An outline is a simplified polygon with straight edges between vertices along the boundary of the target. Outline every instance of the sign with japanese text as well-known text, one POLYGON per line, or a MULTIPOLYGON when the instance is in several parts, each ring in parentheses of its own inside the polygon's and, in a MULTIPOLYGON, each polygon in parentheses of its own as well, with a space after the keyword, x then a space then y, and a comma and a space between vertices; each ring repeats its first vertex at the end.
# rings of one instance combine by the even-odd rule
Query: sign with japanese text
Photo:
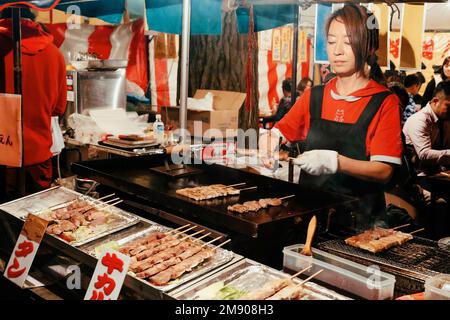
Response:
POLYGON ((21 110, 21 95, 5 94, 0 94, 0 123, 2 124, 0 127, 0 165, 4 165, 14 167, 21 167, 22 163, 22 128, 21 121, 22 123, 21 110))
POLYGON ((26 220, 18 239, 5 271, 4 276, 19 286, 19 287, 23 287, 38 249, 40 243, 45 233, 48 223, 48 221, 31 214, 29 214, 26 220))
POLYGON ((106 249, 99 258, 95 270, 84 299, 87 300, 117 300, 118 298, 130 264, 130 257, 112 249, 106 249))
POLYGON ((275 62, 281 62, 281 29, 279 28, 275 29, 274 29, 272 33, 272 60, 275 62))
POLYGON ((281 62, 284 63, 291 63, 292 57, 291 59, 291 54, 292 34, 291 30, 292 31, 290 27, 285 27, 281 28, 281 62))

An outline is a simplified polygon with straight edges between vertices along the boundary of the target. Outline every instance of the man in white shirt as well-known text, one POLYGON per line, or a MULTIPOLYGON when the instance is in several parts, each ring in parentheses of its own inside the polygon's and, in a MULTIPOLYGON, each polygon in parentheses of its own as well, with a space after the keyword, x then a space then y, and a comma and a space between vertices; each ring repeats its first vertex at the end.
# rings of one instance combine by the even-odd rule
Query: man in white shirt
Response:
POLYGON ((450 79, 440 83, 436 88, 433 98, 427 106, 418 112, 408 118, 403 128, 406 144, 413 147, 419 163, 418 169, 422 175, 428 173, 439 171, 446 167, 450 166, 450 146, 445 146, 445 141, 449 141, 447 136, 450 132, 444 132, 445 122, 450 120, 450 79))

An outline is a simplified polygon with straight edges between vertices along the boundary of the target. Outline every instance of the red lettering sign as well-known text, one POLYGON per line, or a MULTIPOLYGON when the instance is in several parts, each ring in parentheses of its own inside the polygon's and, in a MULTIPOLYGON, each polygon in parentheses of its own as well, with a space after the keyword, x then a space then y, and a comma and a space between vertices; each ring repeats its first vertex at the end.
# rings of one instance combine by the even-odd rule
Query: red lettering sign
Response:
POLYGON ((113 253, 112 255, 108 253, 102 258, 101 262, 106 268, 107 266, 107 270, 108 274, 112 274, 114 270, 118 270, 119 272, 123 272, 123 268, 124 262, 120 259, 113 253))

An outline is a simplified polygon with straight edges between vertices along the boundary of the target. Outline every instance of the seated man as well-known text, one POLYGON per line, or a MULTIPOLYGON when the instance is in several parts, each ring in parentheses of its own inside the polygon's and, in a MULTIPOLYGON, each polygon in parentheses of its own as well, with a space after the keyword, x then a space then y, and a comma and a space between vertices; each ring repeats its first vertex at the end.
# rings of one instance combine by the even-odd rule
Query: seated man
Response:
POLYGON ((406 144, 414 149, 417 158, 416 166, 419 171, 419 175, 425 175, 435 173, 442 170, 442 167, 450 166, 450 146, 444 144, 447 139, 445 135, 450 133, 444 131, 444 122, 450 120, 450 81, 448 80, 440 83, 435 89, 434 96, 428 105, 418 112, 409 117, 403 128, 406 144))
MULTIPOLYGON (((428 204, 431 187, 426 177, 448 169, 450 166, 450 145, 446 144, 450 140, 448 136, 450 132, 444 129, 448 123, 450 118, 450 80, 446 80, 438 84, 434 92, 434 96, 428 105, 408 118, 403 128, 407 148, 406 152, 412 155, 413 162, 416 168, 418 177, 418 183, 421 187, 424 198, 428 204)), ((428 210, 430 214, 427 219, 433 219, 432 225, 434 230, 433 235, 437 238, 445 236, 449 236, 450 224, 448 213, 448 204, 449 200, 448 193, 440 193, 428 210)))

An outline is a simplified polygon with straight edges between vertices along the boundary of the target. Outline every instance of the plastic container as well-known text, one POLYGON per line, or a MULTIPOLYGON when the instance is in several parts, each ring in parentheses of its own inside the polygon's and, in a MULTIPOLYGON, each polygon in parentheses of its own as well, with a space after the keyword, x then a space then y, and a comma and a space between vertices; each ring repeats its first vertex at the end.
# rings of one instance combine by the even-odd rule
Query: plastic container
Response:
POLYGON ((450 274, 439 274, 439 275, 429 278, 425 282, 425 300, 450 300, 450 274))
POLYGON ((158 144, 163 144, 164 142, 164 124, 161 119, 161 115, 159 114, 156 115, 156 120, 153 125, 154 138, 158 144))
POLYGON ((283 248, 284 260, 283 264, 284 268, 296 272, 311 266, 309 270, 304 273, 304 275, 311 275, 322 269, 324 270, 313 279, 330 285, 336 289, 345 291, 359 297, 370 300, 380 300, 393 299, 394 295, 395 277, 380 270, 377 265, 371 266, 365 266, 337 256, 314 248, 312 257, 303 255, 299 253, 304 246, 300 244, 283 248))

